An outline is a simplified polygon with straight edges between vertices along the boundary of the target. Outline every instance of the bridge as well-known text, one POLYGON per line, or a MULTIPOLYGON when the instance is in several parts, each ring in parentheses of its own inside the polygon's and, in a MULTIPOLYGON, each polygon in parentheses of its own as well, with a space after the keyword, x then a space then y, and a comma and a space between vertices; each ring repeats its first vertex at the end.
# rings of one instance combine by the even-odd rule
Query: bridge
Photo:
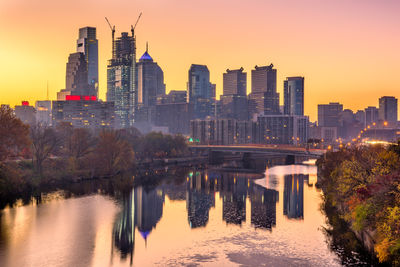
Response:
POLYGON ((209 158, 210 163, 222 160, 228 158, 233 158, 245 160, 249 160, 253 158, 268 157, 281 157, 286 159, 286 163, 291 164, 296 163, 296 159, 316 159, 323 155, 327 151, 320 149, 308 149, 300 147, 296 147, 287 145, 262 145, 256 144, 258 145, 190 145, 189 147, 192 151, 203 155, 207 154, 209 158))

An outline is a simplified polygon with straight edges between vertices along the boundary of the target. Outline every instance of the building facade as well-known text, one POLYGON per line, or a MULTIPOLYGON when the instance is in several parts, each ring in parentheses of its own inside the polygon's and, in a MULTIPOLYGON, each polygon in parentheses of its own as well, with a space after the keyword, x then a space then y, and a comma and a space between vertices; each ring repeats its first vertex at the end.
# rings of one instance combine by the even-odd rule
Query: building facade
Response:
POLYGON ((284 82, 284 114, 304 116, 304 77, 288 77, 284 82))
POLYGON ((90 86, 94 88, 95 94, 98 98, 98 80, 99 82, 98 75, 98 41, 96 38, 96 27, 85 27, 79 29, 79 38, 77 41, 77 52, 80 52, 84 54, 87 65, 87 81, 90 86))
POLYGON ((209 116, 213 116, 215 112, 213 109, 213 103, 215 99, 215 89, 210 82, 210 74, 208 69, 206 65, 202 65, 192 64, 188 72, 188 81, 187 85, 188 97, 188 102, 193 104, 194 114, 193 114, 195 119, 203 119, 209 116))
POLYGON ((252 70, 252 75, 251 79, 252 83, 252 88, 251 93, 249 96, 249 112, 253 117, 253 114, 270 115, 275 115, 280 114, 279 105, 279 95, 277 92, 277 70, 273 68, 273 63, 268 66, 261 66, 263 67, 255 66, 255 70, 252 70))
POLYGON ((384 96, 379 99, 379 110, 378 112, 379 116, 379 120, 386 122, 390 125, 393 126, 397 126, 397 122, 398 118, 397 119, 398 109, 398 101, 395 97, 389 96, 384 96))

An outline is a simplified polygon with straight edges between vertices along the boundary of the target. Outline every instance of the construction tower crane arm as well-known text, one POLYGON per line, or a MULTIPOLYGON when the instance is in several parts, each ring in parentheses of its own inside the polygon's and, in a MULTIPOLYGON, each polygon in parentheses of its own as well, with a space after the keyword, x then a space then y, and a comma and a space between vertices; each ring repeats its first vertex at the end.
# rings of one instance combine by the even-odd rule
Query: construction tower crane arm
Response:
POLYGON ((105 18, 109 26, 112 31, 115 31, 115 26, 112 26, 108 19, 107 18, 106 16, 105 18))
POLYGON ((131 24, 131 28, 132 34, 133 34, 136 27, 141 17, 142 13, 142 11, 139 15, 137 20, 134 26, 132 25, 131 24))

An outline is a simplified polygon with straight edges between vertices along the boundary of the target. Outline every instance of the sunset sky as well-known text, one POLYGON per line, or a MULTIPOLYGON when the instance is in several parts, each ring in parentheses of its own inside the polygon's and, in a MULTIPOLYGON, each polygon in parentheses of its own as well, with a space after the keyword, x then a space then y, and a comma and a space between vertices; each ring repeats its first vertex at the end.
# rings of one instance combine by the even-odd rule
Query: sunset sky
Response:
POLYGON ((105 99, 106 87, 106 64, 111 55, 111 32, 105 20, 105 15, 116 27, 116 37, 123 31, 128 31, 142 10, 143 14, 136 31, 137 39, 137 53, 139 57, 145 51, 145 42, 149 41, 149 53, 163 70, 167 90, 186 90, 187 71, 192 63, 205 64, 209 67, 212 82, 217 84, 217 95, 222 94, 222 74, 225 70, 243 67, 248 74, 248 93, 251 88, 251 70, 256 65, 274 64, 278 71, 278 89, 283 104, 283 79, 288 76, 305 76, 305 113, 316 121, 317 103, 342 102, 344 107, 355 110, 378 104, 378 97, 385 95, 400 97, 400 0, 252 0, 243 1, 231 0, 204 0, 200 1, 182 0, 71 0, 67 1, 41 0, 1 0, 0 8, 0 103, 15 105, 24 100, 32 101, 46 99, 46 84, 48 80, 51 100, 56 98, 56 92, 65 87, 65 69, 69 53, 75 52, 79 27, 96 26, 99 45, 100 98, 105 99))

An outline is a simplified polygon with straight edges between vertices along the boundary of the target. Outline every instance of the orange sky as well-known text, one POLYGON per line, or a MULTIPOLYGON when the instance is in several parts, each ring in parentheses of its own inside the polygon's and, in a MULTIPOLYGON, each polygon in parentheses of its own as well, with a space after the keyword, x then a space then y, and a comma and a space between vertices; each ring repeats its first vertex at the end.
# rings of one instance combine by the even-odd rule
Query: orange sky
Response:
POLYGON ((208 65, 211 73, 211 81, 217 84, 217 94, 222 94, 222 73, 228 68, 244 67, 248 74, 248 93, 250 89, 251 70, 256 65, 274 64, 278 70, 278 90, 282 97, 283 81, 286 76, 305 76, 305 113, 315 120, 317 112, 317 104, 338 101, 348 108, 355 110, 371 105, 378 105, 378 98, 386 94, 400 98, 400 86, 398 79, 400 72, 400 1, 394 0, 303 0, 249 0, 245 1, 229 0, 132 0, 79 0, 60 1, 48 0, 5 0, 0 2, 0 102, 14 105, 23 100, 33 101, 46 99, 46 81, 50 82, 50 99, 56 99, 56 92, 65 87, 65 66, 69 53, 75 52, 79 27, 97 26, 99 45, 100 98, 105 99, 106 87, 106 64, 111 55, 111 34, 104 15, 116 26, 118 37, 121 31, 129 31, 141 10, 144 14, 136 30, 138 45, 138 57, 145 51, 145 42, 149 40, 149 53, 163 68, 167 90, 186 90, 187 72, 192 63, 208 65))

